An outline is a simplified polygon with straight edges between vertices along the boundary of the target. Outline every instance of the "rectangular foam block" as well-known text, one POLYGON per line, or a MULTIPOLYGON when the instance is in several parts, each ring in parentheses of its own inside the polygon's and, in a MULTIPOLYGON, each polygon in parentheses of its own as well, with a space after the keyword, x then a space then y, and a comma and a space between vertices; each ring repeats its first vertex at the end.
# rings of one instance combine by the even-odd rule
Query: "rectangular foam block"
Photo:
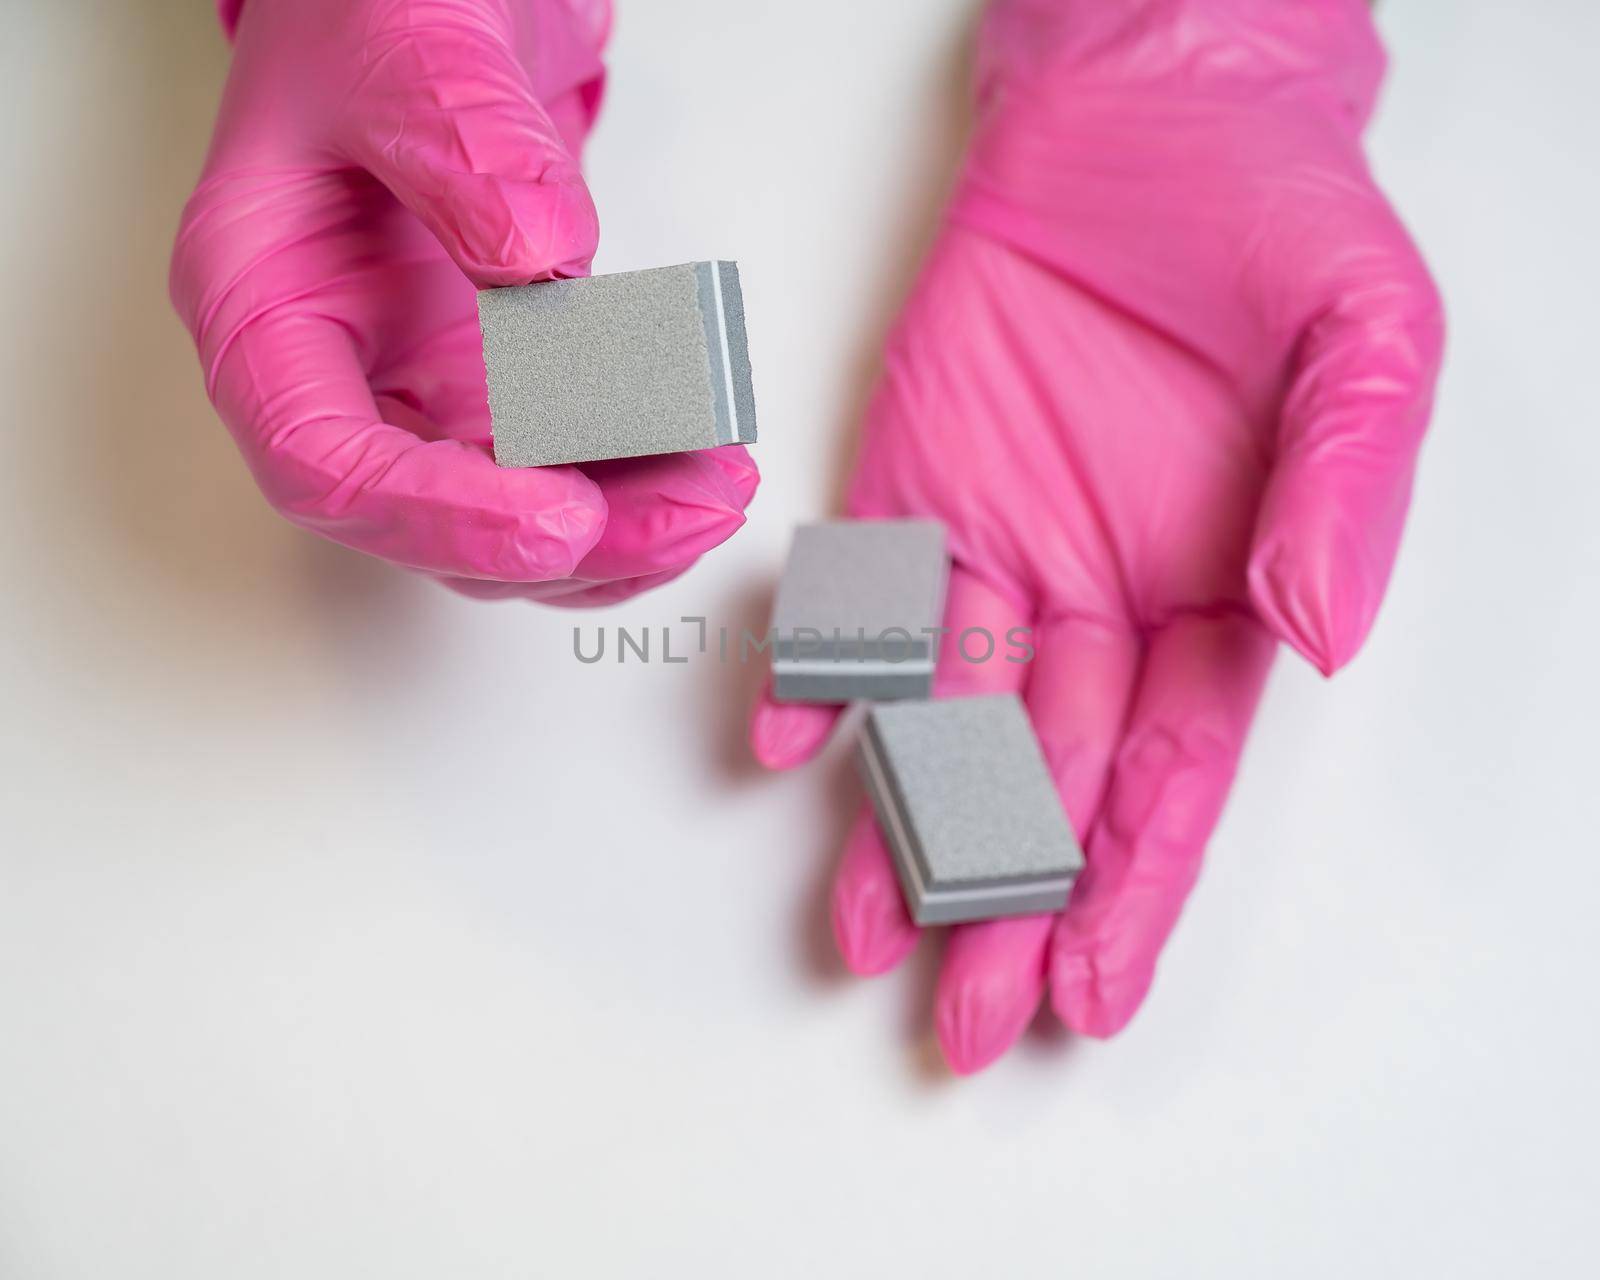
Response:
POLYGON ((756 420, 742 296, 736 262, 708 261, 631 272, 483 290, 478 295, 495 460, 504 467, 525 467, 651 455, 755 441, 756 420))
POLYGON ((919 925, 943 924, 1061 910, 1084 861, 1023 706, 1014 694, 874 706, 868 716, 858 744, 858 761, 912 916, 919 925))
POLYGON ((861 698, 879 700, 925 697, 930 694, 936 654, 934 630, 940 624, 948 571, 943 524, 933 520, 828 521, 797 528, 772 614, 774 695, 778 700, 838 702, 861 698))

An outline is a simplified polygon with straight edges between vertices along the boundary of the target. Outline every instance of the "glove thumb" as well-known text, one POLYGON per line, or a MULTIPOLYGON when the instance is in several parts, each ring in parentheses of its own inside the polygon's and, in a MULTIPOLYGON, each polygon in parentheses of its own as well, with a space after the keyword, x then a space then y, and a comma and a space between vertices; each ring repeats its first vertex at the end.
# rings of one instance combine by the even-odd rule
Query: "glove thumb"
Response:
POLYGON ((528 283, 533 280, 586 274, 599 237, 596 212, 578 166, 537 98, 527 71, 515 55, 509 31, 500 30, 494 17, 480 13, 473 19, 440 17, 385 33, 373 49, 349 112, 345 142, 352 159, 369 170, 430 228, 465 273, 479 287, 528 283))
POLYGON ((1328 676, 1354 657, 1371 628, 1394 563, 1410 495, 1416 456, 1429 416, 1442 345, 1443 321, 1438 297, 1419 261, 1413 269, 1386 281, 1347 290, 1306 333, 1282 416, 1279 454, 1259 515, 1247 570, 1252 603, 1267 625, 1328 676))

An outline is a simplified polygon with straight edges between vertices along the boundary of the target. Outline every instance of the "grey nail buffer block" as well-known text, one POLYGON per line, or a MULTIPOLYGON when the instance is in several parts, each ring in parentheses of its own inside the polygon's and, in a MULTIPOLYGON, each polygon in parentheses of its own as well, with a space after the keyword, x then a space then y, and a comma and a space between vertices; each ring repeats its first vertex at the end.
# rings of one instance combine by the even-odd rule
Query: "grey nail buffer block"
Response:
POLYGON ((774 695, 778 700, 836 702, 927 697, 931 691, 936 651, 932 631, 941 621, 948 568, 944 526, 933 520, 828 521, 797 528, 772 614, 774 695))
POLYGON ((478 294, 495 461, 504 467, 524 467, 651 455, 755 441, 756 423, 742 296, 736 262, 706 261, 640 271, 484 290, 478 294))
POLYGON ((858 761, 913 919, 922 926, 1061 910, 1084 860, 1021 702, 1014 694, 880 705, 872 708, 858 744, 858 761))

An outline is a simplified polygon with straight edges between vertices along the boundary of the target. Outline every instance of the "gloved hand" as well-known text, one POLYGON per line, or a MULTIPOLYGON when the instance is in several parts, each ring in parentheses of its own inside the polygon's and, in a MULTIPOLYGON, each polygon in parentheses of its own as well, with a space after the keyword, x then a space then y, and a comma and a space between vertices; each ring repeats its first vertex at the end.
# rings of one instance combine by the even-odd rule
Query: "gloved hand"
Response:
MULTIPOLYGON (((1422 262, 1367 171, 1359 141, 1382 72, 1382 54, 1363 0, 1002 0, 987 15, 980 37, 977 129, 943 229, 889 342, 847 508, 855 517, 936 516, 948 525, 954 566, 946 622, 952 629, 1034 627, 1032 664, 969 664, 944 642, 938 694, 1021 689, 1088 862, 1065 913, 952 928, 937 993, 936 1031, 951 1066, 966 1073, 993 1061, 1024 1030, 1045 990, 1070 1029, 1101 1037, 1121 1029, 1142 1002, 1218 817, 1278 639, 1330 674, 1352 657, 1370 628, 1393 563, 1441 352, 1441 305, 1422 262)), ((846 962, 863 975, 890 969, 916 940, 882 841, 865 811, 850 836, 832 895, 833 926, 846 962)), ((794 766, 822 745, 833 711, 765 702, 753 717, 753 749, 771 767, 794 766)))
POLYGON ((224 23, 238 19, 236 49, 203 175, 184 213, 172 262, 171 294, 198 347, 210 394, 267 498, 290 520, 353 547, 433 575, 467 594, 606 604, 676 575, 740 526, 758 474, 742 448, 578 466, 501 470, 493 462, 474 288, 585 274, 597 240, 596 216, 576 160, 601 98, 608 0, 246 0, 221 0, 224 23))

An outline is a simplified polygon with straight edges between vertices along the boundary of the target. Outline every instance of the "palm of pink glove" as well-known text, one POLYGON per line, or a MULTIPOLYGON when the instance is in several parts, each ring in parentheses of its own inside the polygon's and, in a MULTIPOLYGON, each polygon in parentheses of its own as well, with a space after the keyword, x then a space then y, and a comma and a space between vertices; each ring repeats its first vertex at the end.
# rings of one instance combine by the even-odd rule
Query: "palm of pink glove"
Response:
POLYGON ((344 544, 422 571, 477 597, 521 596, 570 604, 608 603, 675 576, 740 526, 758 476, 742 448, 572 467, 501 469, 492 462, 475 288, 587 273, 598 225, 576 158, 599 105, 606 0, 252 0, 242 7, 222 0, 224 22, 238 21, 236 50, 204 173, 184 213, 172 263, 171 294, 198 347, 210 394, 269 501, 291 520, 344 544))
MULTIPOLYGON (((1360 0, 1161 0, 1112 4, 1038 0, 996 5, 981 34, 979 124, 945 227, 890 340, 848 506, 856 517, 937 516, 949 527, 954 567, 945 623, 951 629, 1033 627, 1033 663, 967 663, 950 640, 941 649, 937 693, 1021 692, 1088 860, 1066 912, 952 928, 938 987, 935 1026, 946 1056, 959 1072, 987 1065, 1019 1036, 1046 993, 1068 1027, 1100 1037, 1119 1031, 1143 1000, 1218 817, 1279 638, 1329 674, 1351 657, 1369 629, 1393 562, 1438 363, 1443 328, 1437 295, 1410 241, 1368 176, 1358 141, 1381 71, 1381 52, 1360 0)), ((864 974, 892 968, 916 940, 876 824, 864 809, 848 841, 831 900, 836 937, 848 965, 864 974)), ((755 712, 751 740, 763 762, 784 768, 811 757, 830 731, 834 710, 765 702, 755 712)))

